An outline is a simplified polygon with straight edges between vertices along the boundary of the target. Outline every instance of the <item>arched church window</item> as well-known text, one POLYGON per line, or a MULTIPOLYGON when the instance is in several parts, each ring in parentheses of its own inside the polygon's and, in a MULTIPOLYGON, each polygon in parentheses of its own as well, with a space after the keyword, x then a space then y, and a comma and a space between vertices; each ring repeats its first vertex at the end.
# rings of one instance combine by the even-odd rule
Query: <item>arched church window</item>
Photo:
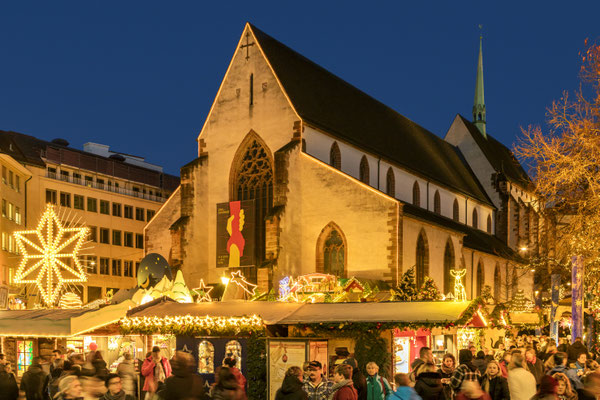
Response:
POLYGON ((341 278, 345 277, 345 246, 344 241, 340 234, 336 229, 332 229, 324 243, 323 256, 324 254, 324 273, 333 275, 341 278))
POLYGON ((440 195, 438 190, 436 190, 434 196, 434 213, 439 214, 441 214, 441 202, 440 195))
POLYGON ((240 343, 236 340, 231 340, 226 343, 225 350, 225 357, 234 358, 236 359, 236 368, 241 370, 242 360, 242 347, 240 343))
POLYGON ((472 214, 472 225, 474 228, 478 228, 478 214, 476 209, 474 207, 472 214))
POLYGON ((329 164, 333 167, 339 170, 341 170, 341 153, 338 145, 337 142, 334 142, 331 147, 330 152, 330 162, 329 164))
POLYGON ((453 206, 453 220, 457 222, 459 222, 459 205, 457 199, 454 199, 453 206))
POLYGON ((454 253, 452 244, 451 239, 448 239, 445 247, 444 256, 444 277, 443 294, 447 294, 453 292, 453 287, 454 277, 449 272, 455 269, 454 262, 454 253))
POLYGON ((486 229, 487 233, 491 234, 492 232, 492 220, 490 215, 488 215, 487 220, 486 229))
POLYGON ((496 263, 494 274, 494 298, 496 303, 500 303, 501 289, 501 275, 500 266, 496 263))
POLYGON ((389 167, 387 172, 386 179, 386 192, 389 196, 394 197, 395 197, 395 176, 392 167, 389 167))
MULTIPOLYGON (((270 213, 273 203, 273 168, 270 153, 257 134, 253 133, 247 136, 237 153, 233 170, 232 189, 232 201, 254 200, 255 224, 254 229, 255 255, 258 266, 264 260, 266 236, 265 229, 265 217, 270 213)), ((243 274, 252 281, 256 282, 256 270, 253 266, 243 274)))
POLYGON ((413 202, 412 200, 413 205, 418 206, 420 206, 420 189, 419 185, 417 181, 415 181, 413 185, 413 202))
POLYGON ((483 287, 485 283, 484 271, 484 267, 482 261, 480 260, 477 267, 477 285, 476 289, 477 297, 481 296, 483 287))
POLYGON ((214 373, 214 346, 208 340, 204 340, 199 343, 198 348, 198 373, 203 374, 210 373, 214 373))
POLYGON ((418 235, 416 253, 416 286, 418 291, 423 284, 426 276, 427 278, 429 271, 428 269, 429 265, 429 261, 428 246, 424 231, 418 235))
POLYGON ((360 162, 359 179, 364 183, 369 184, 370 178, 369 164, 367 158, 363 155, 360 162))

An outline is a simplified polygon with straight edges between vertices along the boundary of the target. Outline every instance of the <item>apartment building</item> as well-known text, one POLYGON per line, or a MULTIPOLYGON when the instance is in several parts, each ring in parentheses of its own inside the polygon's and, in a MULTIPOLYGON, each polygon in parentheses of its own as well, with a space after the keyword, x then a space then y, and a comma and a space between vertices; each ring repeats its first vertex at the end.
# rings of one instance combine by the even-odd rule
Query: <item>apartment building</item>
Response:
MULTIPOLYGON (((30 177, 26 184, 22 208, 27 210, 23 225, 29 229, 34 228, 48 203, 55 205, 63 220, 90 228, 90 241, 82 251, 83 263, 87 266, 88 280, 85 284, 73 286, 69 289, 80 295, 85 303, 101 298, 110 290, 126 289, 134 286, 137 267, 144 254, 144 227, 179 184, 179 178, 162 172, 162 167, 145 162, 142 157, 111 151, 109 146, 93 143, 86 143, 83 150, 73 149, 63 138, 48 142, 20 133, 0 131, 0 148, 3 153, 8 153, 29 172, 30 177), (11 147, 2 146, 2 142, 9 143, 11 147)), ((36 294, 29 287, 27 295, 29 306, 36 301, 36 294)))

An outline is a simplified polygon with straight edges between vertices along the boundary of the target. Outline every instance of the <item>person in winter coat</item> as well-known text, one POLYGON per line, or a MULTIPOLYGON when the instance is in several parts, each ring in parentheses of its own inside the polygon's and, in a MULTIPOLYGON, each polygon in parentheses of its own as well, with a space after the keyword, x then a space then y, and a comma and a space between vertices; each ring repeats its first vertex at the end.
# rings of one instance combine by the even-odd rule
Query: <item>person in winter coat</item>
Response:
POLYGON ((464 381, 460 391, 456 397, 456 400, 490 400, 489 394, 481 390, 479 383, 476 381, 464 381))
POLYGON ((456 367, 456 361, 454 355, 450 353, 446 353, 443 357, 439 372, 442 377, 441 382, 443 386, 444 390, 445 400, 453 400, 453 393, 450 384, 451 378, 453 374, 456 367))
POLYGON ((367 378, 366 376, 367 384, 367 400, 385 400, 387 394, 393 391, 389 383, 386 378, 382 377, 378 374, 379 370, 379 366, 374 362, 370 362, 366 364, 367 378))
POLYGON ((552 376, 555 374, 559 373, 567 375, 568 368, 567 367, 567 354, 562 352, 556 352, 552 357, 554 361, 555 365, 552 369, 549 370, 547 374, 552 376))
POLYGON ((461 349, 459 352, 459 365, 454 372, 451 379, 450 384, 451 388, 455 393, 459 391, 462 387, 464 381, 474 381, 478 382, 480 377, 480 373, 478 368, 473 365, 472 360, 472 352, 467 349, 461 349))
POLYGON ((559 400, 577 400, 578 398, 577 393, 572 388, 569 378, 563 373, 556 373, 551 376, 556 379, 557 383, 556 393, 559 400))
POLYGON ((47 382, 46 375, 41 366, 39 357, 34 357, 30 366, 21 379, 20 389, 25 392, 26 400, 45 400, 47 391, 45 386, 47 382))
POLYGON ((481 382, 481 388, 490 395, 492 400, 510 400, 510 396, 507 379, 502 376, 499 363, 495 360, 491 360, 488 364, 487 368, 481 382))
POLYGON ((525 369, 526 365, 524 357, 521 353, 514 353, 512 356, 512 360, 509 366, 508 379, 508 384, 511 397, 512 400, 530 400, 536 393, 536 384, 535 377, 530 372, 525 369))
POLYGON ((536 384, 539 388, 540 382, 541 384, 541 379, 544 375, 544 365, 541 359, 537 358, 535 349, 533 347, 529 347, 526 349, 525 356, 526 360, 528 369, 534 376, 536 380, 536 384))
POLYGON ((281 388, 276 393, 275 400, 309 400, 306 392, 302 389, 303 385, 303 372, 301 368, 296 366, 291 366, 286 372, 281 388))
POLYGON ((162 356, 159 346, 154 346, 150 356, 145 359, 141 369, 142 374, 145 378, 143 389, 144 392, 155 393, 162 388, 165 380, 171 375, 172 371, 171 366, 167 358, 162 356))
POLYGON ((242 399, 246 399, 246 379, 241 372, 236 366, 237 365, 237 361, 235 357, 228 357, 223 360, 223 364, 228 367, 229 367, 232 372, 236 377, 238 383, 238 387, 239 387, 242 393, 242 399))
POLYGON ((575 362, 581 353, 587 353, 588 352, 587 347, 583 344, 582 339, 581 337, 577 337, 574 342, 570 345, 569 345, 567 350, 568 360, 568 364, 575 363, 575 362))
POLYGON ((569 378, 575 389, 578 390, 583 389, 582 377, 583 377, 589 372, 586 368, 587 354, 582 352, 577 358, 576 362, 567 370, 566 374, 569 378))
POLYGON ((64 370, 64 361, 61 357, 56 357, 52 362, 50 369, 50 373, 47 377, 47 381, 46 385, 48 394, 50 399, 53 399, 58 392, 58 385, 59 381, 63 374, 64 370))
POLYGON ((502 376, 505 378, 509 377, 508 376, 508 367, 510 363, 512 358, 512 352, 507 350, 503 355, 502 360, 499 364, 502 376))
POLYGON ((597 372, 586 375, 583 381, 584 385, 583 389, 577 389, 578 400, 596 400, 600 395, 600 376, 597 372))
POLYGON ((59 383, 59 391, 57 395, 56 400, 83 400, 82 393, 82 386, 77 376, 73 375, 69 375, 62 378, 59 383))
POLYGON ((345 360, 344 359, 343 364, 352 367, 352 379, 355 390, 356 389, 358 396, 358 400, 367 400, 367 384, 366 379, 361 371, 358 367, 357 361, 353 358, 349 358, 345 360))
POLYGON ((109 373, 106 378, 105 383, 107 390, 105 394, 99 400, 134 400, 134 397, 130 395, 125 393, 123 389, 121 377, 117 374, 109 373))
POLYGON ((481 375, 485 373, 487 365, 487 362, 485 358, 485 353, 482 351, 478 351, 476 357, 472 361, 473 365, 477 367, 478 368, 481 375))
POLYGON ((123 389, 126 394, 131 395, 135 397, 137 390, 136 391, 137 376, 133 362, 132 357, 130 353, 125 353, 123 361, 117 366, 116 372, 120 376, 123 389))
POLYGON ((221 367, 216 376, 215 384, 211 390, 210 396, 212 400, 239 400, 241 393, 237 383, 236 377, 228 367, 221 367))
POLYGON ((91 363, 93 367, 93 375, 101 381, 105 381, 108 375, 108 371, 106 362, 103 359, 102 355, 100 351, 95 351, 91 357, 91 363))
POLYGON ((437 370, 437 367, 432 363, 427 363, 421 368, 419 373, 416 378, 416 382, 414 388, 418 395, 424 400, 445 400, 444 389, 441 382, 442 376, 437 370))
POLYGON ((552 377, 548 375, 544 375, 541 379, 539 389, 535 395, 530 400, 557 400, 556 387, 557 389, 557 381, 552 377))
POLYGON ((194 360, 192 355, 178 350, 172 360, 172 375, 166 379, 164 386, 158 393, 159 397, 163 400, 205 400, 204 381, 199 375, 194 373, 194 360))
POLYGON ((349 365, 345 364, 341 364, 336 367, 334 374, 334 381, 335 383, 332 388, 333 394, 331 398, 333 400, 358 400, 358 395, 357 391, 354 387, 353 380, 351 379, 353 374, 353 368, 349 365))
POLYGON ((429 347, 422 347, 419 351, 419 358, 414 360, 411 364, 411 369, 410 380, 415 383, 416 377, 419 373, 420 368, 424 366, 427 363, 433 363, 434 359, 433 358, 433 353, 429 347))
POLYGON ((309 400, 327 400, 330 396, 334 382, 329 380, 323 375, 322 364, 318 361, 315 360, 308 363, 307 367, 308 377, 305 372, 305 377, 303 381, 303 390, 307 393, 309 400))
POLYGON ((403 373, 397 373, 394 377, 394 381, 396 385, 396 392, 391 393, 387 396, 386 400, 421 400, 420 396, 415 392, 414 388, 410 387, 410 379, 408 375, 403 373))
POLYGON ((5 364, 0 363, 0 400, 17 400, 19 396, 19 389, 14 375, 7 372, 5 364))

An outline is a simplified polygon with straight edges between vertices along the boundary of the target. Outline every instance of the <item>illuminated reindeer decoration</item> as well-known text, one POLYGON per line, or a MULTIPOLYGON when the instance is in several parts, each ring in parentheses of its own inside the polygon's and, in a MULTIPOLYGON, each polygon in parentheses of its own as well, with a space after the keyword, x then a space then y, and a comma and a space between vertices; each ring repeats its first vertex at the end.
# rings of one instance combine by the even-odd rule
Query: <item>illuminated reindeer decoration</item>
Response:
POLYGON ((466 268, 461 270, 451 270, 450 273, 455 278, 454 291, 454 301, 466 301, 467 299, 466 292, 464 286, 462 282, 462 277, 466 275, 466 268))

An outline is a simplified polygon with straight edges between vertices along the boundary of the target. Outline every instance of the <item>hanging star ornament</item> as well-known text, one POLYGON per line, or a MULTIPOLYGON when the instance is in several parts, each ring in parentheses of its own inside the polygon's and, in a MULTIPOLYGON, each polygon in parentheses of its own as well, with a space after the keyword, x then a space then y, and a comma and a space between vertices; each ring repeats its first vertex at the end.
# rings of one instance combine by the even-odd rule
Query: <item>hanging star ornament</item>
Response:
POLYGON ((79 283, 87 281, 87 276, 79 259, 79 253, 89 234, 89 229, 85 227, 66 227, 58 217, 53 206, 48 205, 35 230, 13 232, 14 238, 22 256, 15 278, 15 283, 30 284, 36 284, 46 305, 50 307, 55 304, 63 288, 72 283, 79 283), (72 260, 74 267, 70 266, 72 260))
POLYGON ((198 296, 196 301, 197 303, 206 302, 212 302, 212 297, 211 299, 210 293, 213 289, 213 286, 208 286, 205 284, 203 279, 201 279, 199 285, 200 286, 191 290, 198 296))
POLYGON ((229 284, 235 283, 240 287, 250 296, 254 296, 257 285, 250 283, 246 279, 242 274, 241 269, 236 272, 231 272, 231 278, 229 284))

